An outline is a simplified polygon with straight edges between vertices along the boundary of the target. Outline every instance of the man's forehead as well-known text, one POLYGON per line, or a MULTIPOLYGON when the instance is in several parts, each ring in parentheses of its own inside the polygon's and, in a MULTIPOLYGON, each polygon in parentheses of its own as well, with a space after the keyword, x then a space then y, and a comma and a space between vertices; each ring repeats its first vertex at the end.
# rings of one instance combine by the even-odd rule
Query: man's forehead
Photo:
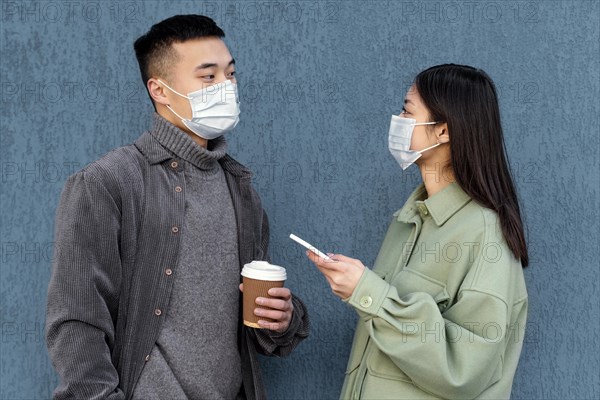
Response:
POLYGON ((199 64, 210 63, 215 63, 219 64, 223 63, 228 64, 232 58, 226 45, 221 39, 214 37, 205 38, 189 40, 184 42, 177 42, 173 44, 173 48, 178 54, 180 60, 189 63, 195 63, 199 64))

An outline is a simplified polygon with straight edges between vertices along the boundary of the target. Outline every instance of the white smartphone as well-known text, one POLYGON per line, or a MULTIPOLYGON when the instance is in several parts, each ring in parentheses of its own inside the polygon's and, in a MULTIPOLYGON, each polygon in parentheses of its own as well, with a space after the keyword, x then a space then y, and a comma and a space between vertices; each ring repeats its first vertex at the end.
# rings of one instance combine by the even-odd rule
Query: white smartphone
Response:
POLYGON ((318 256, 326 260, 332 261, 332 259, 328 256, 320 251, 309 243, 305 241, 297 236, 293 234, 290 234, 290 238, 306 248, 311 251, 318 256))

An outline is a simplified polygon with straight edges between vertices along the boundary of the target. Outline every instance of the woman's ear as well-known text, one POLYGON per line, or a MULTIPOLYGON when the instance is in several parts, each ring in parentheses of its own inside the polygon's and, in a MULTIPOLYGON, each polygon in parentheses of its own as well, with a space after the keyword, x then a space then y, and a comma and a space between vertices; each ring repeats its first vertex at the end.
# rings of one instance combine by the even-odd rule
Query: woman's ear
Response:
POLYGON ((435 129, 437 142, 440 143, 449 143, 450 141, 450 137, 447 124, 446 122, 436 125, 435 129))
POLYGON ((150 78, 147 82, 147 88, 150 95, 155 102, 161 104, 166 105, 170 104, 169 100, 166 95, 163 85, 155 78, 150 78))

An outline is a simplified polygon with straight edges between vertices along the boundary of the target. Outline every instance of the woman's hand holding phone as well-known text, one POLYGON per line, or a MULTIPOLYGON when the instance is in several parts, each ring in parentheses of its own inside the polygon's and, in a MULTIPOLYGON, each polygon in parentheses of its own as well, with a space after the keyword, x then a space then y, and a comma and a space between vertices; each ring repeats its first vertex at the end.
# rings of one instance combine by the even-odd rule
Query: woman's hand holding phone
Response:
POLYGON ((352 294, 366 268, 360 260, 351 258, 340 254, 328 254, 331 260, 326 260, 310 251, 306 251, 307 256, 317 267, 326 278, 334 294, 343 299, 349 298, 352 294))

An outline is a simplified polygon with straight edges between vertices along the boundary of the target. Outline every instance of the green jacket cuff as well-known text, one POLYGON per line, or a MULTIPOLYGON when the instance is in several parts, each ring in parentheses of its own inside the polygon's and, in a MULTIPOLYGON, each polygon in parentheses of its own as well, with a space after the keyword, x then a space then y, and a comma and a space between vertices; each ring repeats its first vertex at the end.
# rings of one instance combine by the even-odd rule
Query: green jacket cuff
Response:
POLYGON ((387 296, 388 292, 390 288, 389 284, 374 272, 367 268, 361 277, 352 295, 348 299, 344 300, 353 307, 362 319, 368 319, 377 315, 383 302, 387 296))

